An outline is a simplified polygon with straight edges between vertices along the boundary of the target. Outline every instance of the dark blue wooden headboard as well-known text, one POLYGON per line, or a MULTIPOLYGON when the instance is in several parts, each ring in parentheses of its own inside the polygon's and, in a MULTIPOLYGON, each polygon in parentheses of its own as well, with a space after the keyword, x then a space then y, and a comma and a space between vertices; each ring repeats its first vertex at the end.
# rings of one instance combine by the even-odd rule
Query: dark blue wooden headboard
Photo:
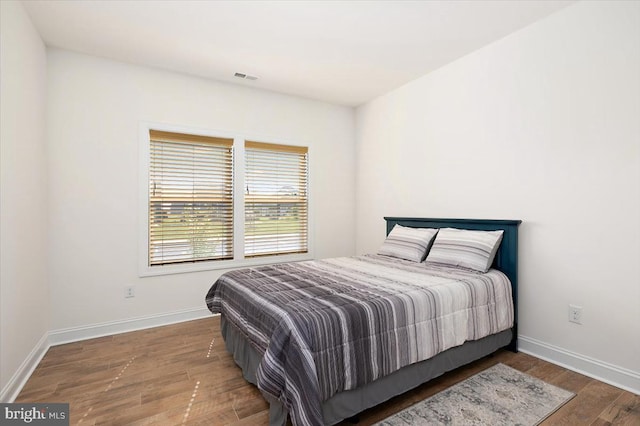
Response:
POLYGON ((387 236, 396 224, 407 227, 422 228, 444 228, 448 227, 462 229, 491 231, 500 230, 504 231, 503 238, 497 253, 492 267, 501 271, 510 279, 512 287, 512 294, 514 306, 514 319, 513 338, 508 348, 516 353, 517 349, 517 317, 518 261, 518 227, 522 221, 518 220, 463 219, 421 218, 389 217, 385 217, 387 225, 387 236))

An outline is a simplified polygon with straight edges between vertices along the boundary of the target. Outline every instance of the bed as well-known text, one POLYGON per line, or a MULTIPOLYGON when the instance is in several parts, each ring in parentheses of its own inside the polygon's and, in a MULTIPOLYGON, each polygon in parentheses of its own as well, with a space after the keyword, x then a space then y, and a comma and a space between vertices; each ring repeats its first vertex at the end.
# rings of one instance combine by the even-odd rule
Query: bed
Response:
MULTIPOLYGON (((501 234, 490 269, 483 273, 430 262, 413 261, 380 254, 264 266, 228 272, 216 281, 206 296, 206 302, 212 313, 221 313, 221 331, 227 348, 249 382, 257 385, 270 405, 270 425, 285 425, 289 416, 294 425, 334 424, 454 369, 506 347, 513 351, 517 351, 517 254, 519 221, 385 217, 387 228, 387 243, 400 227, 418 233, 440 228, 438 235, 461 230, 501 234), (479 299, 479 306, 471 306, 468 299, 479 299), (422 276, 429 274, 428 285, 422 276)), ((443 246, 435 236, 430 243, 433 254, 443 246)))

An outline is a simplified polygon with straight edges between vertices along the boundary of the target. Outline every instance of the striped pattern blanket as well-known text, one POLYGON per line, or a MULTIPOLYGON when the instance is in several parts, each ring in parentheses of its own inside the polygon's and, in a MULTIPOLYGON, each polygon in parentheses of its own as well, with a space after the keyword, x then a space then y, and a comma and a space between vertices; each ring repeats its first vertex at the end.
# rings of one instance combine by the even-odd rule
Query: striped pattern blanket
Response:
POLYGON ((408 365, 427 359, 449 348, 508 329, 514 324, 510 282, 505 275, 494 269, 485 274, 440 266, 432 266, 379 255, 277 264, 227 272, 216 281, 206 296, 206 302, 211 312, 223 314, 263 356, 257 371, 257 386, 261 391, 282 402, 295 425, 318 425, 323 424, 321 402, 341 391, 354 389, 408 365))

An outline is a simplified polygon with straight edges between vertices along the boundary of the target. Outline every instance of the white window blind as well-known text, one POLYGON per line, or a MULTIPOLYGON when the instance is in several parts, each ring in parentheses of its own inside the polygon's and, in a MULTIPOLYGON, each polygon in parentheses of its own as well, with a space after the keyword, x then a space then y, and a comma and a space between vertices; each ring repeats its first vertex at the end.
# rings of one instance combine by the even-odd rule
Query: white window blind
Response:
POLYGON ((150 130, 149 201, 149 266, 233 258, 233 158, 232 153, 233 139, 227 139, 161 131, 150 130))
POLYGON ((306 253, 308 249, 308 151, 306 147, 300 147, 245 141, 245 226, 244 245, 245 257, 252 257, 283 254, 306 253))

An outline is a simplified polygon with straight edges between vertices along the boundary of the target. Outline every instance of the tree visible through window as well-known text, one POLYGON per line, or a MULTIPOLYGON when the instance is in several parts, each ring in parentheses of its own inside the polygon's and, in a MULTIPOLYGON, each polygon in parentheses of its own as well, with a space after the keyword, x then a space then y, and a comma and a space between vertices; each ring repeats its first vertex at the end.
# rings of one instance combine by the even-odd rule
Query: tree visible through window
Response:
POLYGON ((178 133, 150 130, 149 205, 149 266, 157 265, 233 258, 233 139, 216 138, 178 133))

